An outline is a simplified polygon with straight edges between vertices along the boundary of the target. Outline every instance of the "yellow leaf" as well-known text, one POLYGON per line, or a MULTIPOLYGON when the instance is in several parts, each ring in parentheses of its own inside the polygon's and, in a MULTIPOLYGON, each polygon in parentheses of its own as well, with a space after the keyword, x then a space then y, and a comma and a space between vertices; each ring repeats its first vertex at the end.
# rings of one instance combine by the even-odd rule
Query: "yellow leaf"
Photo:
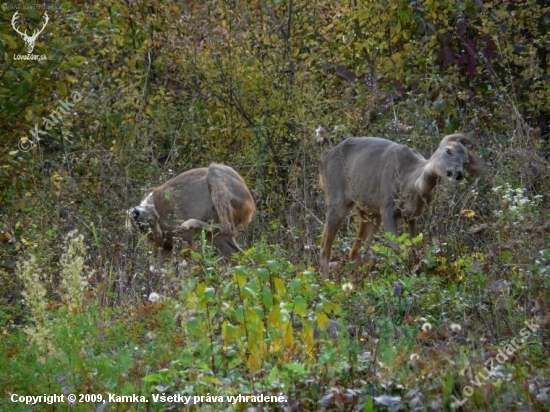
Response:
POLYGON ((302 321, 303 329, 301 334, 301 338, 304 343, 306 347, 306 352, 311 352, 314 348, 315 341, 314 340, 314 334, 312 322, 308 321, 302 321))
POLYGON ((277 292, 280 296, 284 296, 285 294, 285 286, 283 280, 280 278, 275 278, 274 281, 275 288, 277 292))
POLYGON ((271 353, 275 353, 279 352, 282 348, 282 340, 279 338, 275 339, 274 339, 270 346, 270 351, 271 353))
POLYGON ((259 370, 261 366, 261 360, 258 352, 252 352, 249 356, 247 362, 249 369, 253 372, 255 372, 259 370))
POLYGON ((67 85, 63 82, 59 82, 58 85, 59 95, 63 97, 68 96, 68 89, 67 85))
POLYGON ((292 328, 289 324, 289 328, 288 326, 284 336, 284 342, 286 347, 290 349, 291 347, 292 349, 294 341, 293 338, 293 333, 292 328))
POLYGON ((62 176, 57 172, 54 172, 50 177, 50 182, 51 182, 54 189, 54 191, 58 192, 60 191, 62 186, 61 184, 63 180, 62 176))
POLYGON ((329 322, 329 318, 326 313, 322 312, 318 313, 317 314, 317 322, 320 329, 325 329, 329 322))
POLYGON ((278 329, 280 329, 279 328, 281 324, 281 311, 279 305, 272 306, 272 307, 268 317, 268 321, 269 325, 278 329))
POLYGON ((235 281, 241 289, 244 285, 245 285, 247 277, 246 274, 243 274, 235 272, 234 275, 234 279, 235 281))

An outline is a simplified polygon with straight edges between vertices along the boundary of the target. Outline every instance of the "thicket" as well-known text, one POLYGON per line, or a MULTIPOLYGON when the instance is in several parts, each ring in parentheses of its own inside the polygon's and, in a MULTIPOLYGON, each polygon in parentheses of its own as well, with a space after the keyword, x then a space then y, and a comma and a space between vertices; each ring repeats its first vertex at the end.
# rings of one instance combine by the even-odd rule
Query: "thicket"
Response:
MULTIPOLYGON (((26 53, 23 40, 10 26, 16 3, 3 4, 0 28, 0 188, 0 397, 7 406, 10 393, 40 394, 62 390, 84 393, 186 393, 190 394, 285 393, 293 410, 372 409, 375 404, 414 409, 449 409, 490 356, 519 334, 525 322, 534 319, 541 328, 462 405, 463 410, 482 410, 491 407, 541 409, 548 405, 548 347, 550 343, 549 198, 550 93, 549 89, 550 9, 545 1, 271 1, 140 1, 48 2, 49 23, 38 38, 33 53, 48 56, 42 61, 18 60, 13 56, 26 53), (433 204, 420 223, 422 239, 398 238, 402 253, 394 253, 383 236, 377 238, 375 267, 363 268, 344 262, 355 230, 352 221, 340 232, 334 252, 340 285, 321 281, 317 272, 325 201, 316 181, 320 158, 336 143, 349 136, 380 136, 407 144, 429 157, 444 134, 474 130, 489 171, 485 180, 438 188, 433 204), (156 254, 124 231, 124 210, 138 203, 146 189, 190 168, 215 162, 230 164, 244 177, 257 203, 258 213, 239 239, 250 250, 232 262, 221 261, 208 247, 163 273, 151 270, 156 254), (321 125, 331 132, 328 141, 319 142, 314 131, 321 125)), ((19 9, 20 21, 29 34, 42 22, 43 10, 19 9)))

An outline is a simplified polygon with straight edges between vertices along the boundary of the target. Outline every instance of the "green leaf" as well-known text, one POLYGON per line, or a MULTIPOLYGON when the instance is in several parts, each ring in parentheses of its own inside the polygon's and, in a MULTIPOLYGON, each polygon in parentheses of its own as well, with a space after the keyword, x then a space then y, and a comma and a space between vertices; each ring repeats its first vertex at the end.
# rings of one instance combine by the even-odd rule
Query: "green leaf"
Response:
POLYGON ((374 400, 372 396, 368 396, 366 400, 364 405, 363 412, 373 412, 374 410, 374 400))
POLYGON ((269 260, 268 262, 267 260, 267 265, 270 272, 275 273, 277 273, 280 267, 280 266, 278 262, 273 260, 269 260))
POLYGON ((237 328, 230 323, 229 324, 227 321, 222 324, 222 334, 224 341, 226 344, 232 341, 237 338, 237 328))
POLYGON ((294 303, 294 312, 301 316, 305 316, 307 312, 307 303, 305 299, 301 296, 296 296, 294 303))
POLYGON ((291 363, 284 365, 284 367, 283 368, 288 371, 292 372, 297 375, 302 375, 306 373, 306 369, 300 364, 296 363, 291 363))
POLYGON ((258 295, 257 294, 254 290, 247 286, 246 285, 243 289, 244 294, 249 296, 251 298, 255 300, 256 299, 258 295))
POLYGON ((211 287, 207 287, 204 291, 204 296, 208 298, 213 298, 215 295, 215 288, 211 287))
POLYGON ((297 293, 300 291, 302 283, 302 280, 298 278, 294 278, 290 283, 290 285, 289 286, 292 293, 297 293))
POLYGON ((189 317, 186 322, 186 326, 188 331, 193 334, 199 329, 200 323, 199 319, 196 317, 189 317))
POLYGON ((512 259, 512 253, 509 251, 507 250, 501 253, 500 254, 498 258, 500 262, 504 262, 511 261, 512 259))
POLYGON ((258 268, 257 271, 257 273, 259 277, 262 281, 268 281, 269 279, 269 271, 265 268, 258 268))
POLYGON ((201 282, 197 285, 196 289, 196 293, 199 298, 202 298, 207 287, 207 285, 205 282, 201 282))
POLYGON ((238 322, 243 323, 245 318, 244 317, 244 309, 241 304, 240 307, 239 305, 235 310, 234 315, 235 313, 235 318, 238 322))
POLYGON ((262 300, 267 309, 271 309, 273 305, 273 295, 271 291, 268 287, 263 287, 262 290, 262 300))
POLYGON ((72 56, 67 62, 67 64, 66 64, 68 68, 79 69, 83 68, 87 58, 83 56, 72 56))
POLYGON ((18 43, 15 41, 13 36, 3 33, 1 34, 0 35, 0 39, 5 41, 8 45, 9 50, 10 49, 14 49, 18 48, 18 43))
POLYGON ((246 284, 247 277, 247 273, 245 268, 242 266, 239 266, 235 267, 234 279, 238 286, 241 288, 246 284))
POLYGON ((14 86, 13 88, 13 92, 15 96, 20 97, 24 96, 25 94, 28 90, 31 84, 27 81, 21 81, 21 82, 14 86))

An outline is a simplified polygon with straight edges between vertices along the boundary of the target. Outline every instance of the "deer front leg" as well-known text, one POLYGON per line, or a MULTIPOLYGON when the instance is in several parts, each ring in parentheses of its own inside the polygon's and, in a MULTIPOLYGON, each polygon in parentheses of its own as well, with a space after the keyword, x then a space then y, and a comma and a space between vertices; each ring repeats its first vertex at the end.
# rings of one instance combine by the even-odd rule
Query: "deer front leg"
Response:
POLYGON ((411 239, 412 239, 417 236, 417 230, 416 219, 410 219, 409 221, 408 219, 409 232, 411 239))
POLYGON ((385 231, 396 235, 398 234, 397 229, 397 219, 395 207, 393 205, 384 208, 382 212, 382 220, 383 226, 385 231))
POLYGON ((368 247, 372 240, 375 234, 378 229, 380 220, 377 216, 370 215, 360 210, 359 215, 361 220, 360 227, 357 234, 356 239, 353 246, 349 256, 350 260, 359 260, 359 251, 364 242, 365 244, 365 261, 368 254, 368 247))
POLYGON ((347 210, 345 206, 341 207, 328 205, 327 209, 325 226, 324 227, 321 245, 321 271, 324 279, 328 279, 329 265, 332 246, 337 232, 340 226, 342 221, 346 217, 347 210))

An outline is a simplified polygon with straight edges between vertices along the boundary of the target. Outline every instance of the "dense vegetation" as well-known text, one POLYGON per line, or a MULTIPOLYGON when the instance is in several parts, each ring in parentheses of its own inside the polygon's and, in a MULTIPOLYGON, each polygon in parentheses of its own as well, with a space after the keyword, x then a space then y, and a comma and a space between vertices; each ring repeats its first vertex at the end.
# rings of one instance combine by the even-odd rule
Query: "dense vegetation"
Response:
MULTIPOLYGON (((11 25, 18 3, 3 3, 0 30, 0 189, 0 410, 31 410, 31 406, 12 402, 14 396, 82 394, 70 410, 176 410, 184 405, 179 396, 192 396, 188 407, 204 410, 247 410, 250 406, 270 410, 547 410, 550 403, 550 223, 548 219, 550 135, 550 7, 543 0, 454 2, 446 0, 406 1, 249 0, 159 1, 72 1, 47 4, 48 21, 32 52, 48 59, 22 61, 26 45, 11 25), (332 281, 324 282, 317 271, 325 201, 316 181, 320 158, 336 143, 349 136, 381 136, 406 144, 429 157, 443 135, 457 131, 474 131, 490 172, 484 179, 437 187, 434 202, 418 224, 424 233, 418 238, 379 236, 374 247, 375 265, 361 268, 345 261, 355 232, 352 221, 341 230, 333 254, 338 263, 332 281), (254 220, 239 238, 247 250, 230 262, 219 257, 206 242, 194 252, 184 250, 177 257, 179 264, 156 271, 157 254, 142 241, 124 232, 124 210, 138 203, 145 191, 180 172, 214 162, 230 164, 245 178, 258 205, 254 220), (144 396, 148 403, 108 398, 108 394, 144 396), (328 141, 319 142, 314 131, 321 125, 331 132, 328 141), (233 403, 226 396, 276 396, 233 403), (399 253, 388 247, 390 241, 399 243, 399 253)), ((18 25, 29 34, 44 22, 44 9, 20 8, 18 25)), ((66 405, 41 402, 32 410, 65 410, 66 405)))

